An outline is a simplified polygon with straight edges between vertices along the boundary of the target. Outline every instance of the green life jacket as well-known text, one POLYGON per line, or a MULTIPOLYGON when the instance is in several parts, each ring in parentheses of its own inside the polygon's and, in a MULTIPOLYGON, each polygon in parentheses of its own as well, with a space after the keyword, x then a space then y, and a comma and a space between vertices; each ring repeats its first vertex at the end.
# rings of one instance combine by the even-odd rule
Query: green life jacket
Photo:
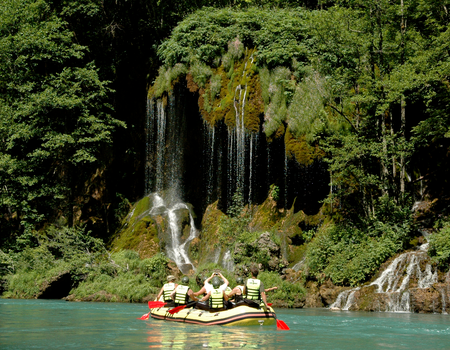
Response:
POLYGON ((223 291, 219 289, 213 289, 211 292, 209 300, 210 302, 210 308, 214 309, 223 308, 224 306, 224 304, 223 291))
POLYGON ((178 284, 175 295, 175 303, 180 304, 186 304, 188 300, 188 296, 189 286, 179 285, 178 284))
POLYGON ((261 281, 257 279, 248 279, 247 282, 246 287, 247 291, 247 299, 254 300, 259 300, 261 299, 260 290, 261 281))
POLYGON ((165 283, 163 287, 163 294, 164 300, 165 302, 172 301, 172 300, 171 296, 170 296, 173 291, 175 287, 175 283, 165 283))

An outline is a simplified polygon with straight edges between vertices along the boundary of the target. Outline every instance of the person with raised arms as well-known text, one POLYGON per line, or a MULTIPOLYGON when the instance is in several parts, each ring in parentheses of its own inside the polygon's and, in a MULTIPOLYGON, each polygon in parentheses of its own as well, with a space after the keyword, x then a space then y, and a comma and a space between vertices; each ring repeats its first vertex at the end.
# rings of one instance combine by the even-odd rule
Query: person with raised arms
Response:
MULTIPOLYGON (((226 310, 226 301, 228 301, 228 296, 222 288, 221 281, 218 276, 214 276, 212 280, 212 285, 213 289, 208 292, 205 297, 202 298, 201 301, 204 302, 209 300, 209 304, 208 307, 209 311, 222 311, 226 310)), ((197 303, 197 307, 200 305, 197 303)))
POLYGON ((209 283, 211 279, 212 279, 216 276, 220 276, 223 282, 220 286, 219 288, 225 291, 228 285, 229 285, 229 281, 219 272, 213 272, 213 274, 208 278, 204 281, 204 284, 202 288, 198 291, 194 293, 194 296, 198 296, 204 294, 206 294, 213 289, 213 287, 211 283, 209 283))
POLYGON ((244 291, 244 281, 242 277, 237 277, 236 280, 237 286, 234 288, 232 290, 228 295, 229 299, 232 299, 234 296, 234 302, 237 303, 243 301, 244 291))

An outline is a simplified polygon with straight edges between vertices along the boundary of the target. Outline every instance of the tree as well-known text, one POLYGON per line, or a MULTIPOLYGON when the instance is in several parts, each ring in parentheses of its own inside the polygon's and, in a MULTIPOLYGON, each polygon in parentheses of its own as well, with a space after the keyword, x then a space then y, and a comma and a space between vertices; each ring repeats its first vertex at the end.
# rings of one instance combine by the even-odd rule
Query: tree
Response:
POLYGON ((105 80, 100 79, 94 62, 84 63, 86 48, 75 43, 73 35, 67 28, 67 24, 58 17, 44 0, 5 0, 0 8, 0 136, 2 140, 0 147, 0 225, 2 232, 30 232, 37 223, 50 219, 51 215, 63 215, 71 225, 74 187, 86 180, 92 167, 99 167, 99 155, 111 140, 111 133, 116 127, 125 125, 111 117, 111 107, 107 102, 112 91, 105 80))

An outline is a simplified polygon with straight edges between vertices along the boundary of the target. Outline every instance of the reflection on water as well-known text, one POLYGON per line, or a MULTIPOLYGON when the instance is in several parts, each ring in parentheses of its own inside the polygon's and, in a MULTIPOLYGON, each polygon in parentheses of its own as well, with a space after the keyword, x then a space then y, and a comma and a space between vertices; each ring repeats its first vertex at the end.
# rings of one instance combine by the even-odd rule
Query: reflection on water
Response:
POLYGON ((211 327, 201 327, 192 325, 176 324, 170 326, 165 323, 152 325, 152 330, 147 332, 148 336, 149 348, 178 349, 189 349, 201 347, 204 348, 236 349, 234 348, 253 349, 263 349, 268 347, 268 341, 270 337, 255 336, 254 327, 248 327, 247 331, 239 328, 215 326, 211 327))
POLYGON ((333 312, 322 309, 278 310, 278 317, 289 325, 291 331, 277 331, 276 326, 235 327, 231 326, 202 326, 149 319, 145 321, 135 319, 149 310, 145 304, 93 303, 71 303, 62 301, 40 300, 0 300, 0 350, 43 349, 143 349, 147 348, 166 349, 273 349, 277 350, 294 349, 361 349, 368 350, 385 348, 390 349, 450 349, 450 315, 426 315, 410 314, 350 312, 333 312))

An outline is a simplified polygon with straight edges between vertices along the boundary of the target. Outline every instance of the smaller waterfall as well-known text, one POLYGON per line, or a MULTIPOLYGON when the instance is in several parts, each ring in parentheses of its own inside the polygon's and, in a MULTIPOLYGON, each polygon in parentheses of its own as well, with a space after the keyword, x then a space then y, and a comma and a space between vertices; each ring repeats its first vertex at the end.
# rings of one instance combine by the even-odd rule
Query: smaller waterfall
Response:
MULTIPOLYGON (((423 289, 429 288, 438 281, 437 271, 433 272, 430 263, 422 264, 427 258, 428 243, 421 246, 419 251, 413 252, 409 252, 399 255, 382 273, 376 280, 369 285, 361 287, 366 288, 372 286, 376 286, 376 293, 384 295, 387 301, 385 311, 396 312, 410 312, 411 308, 410 303, 410 295, 409 288, 412 281, 417 281, 417 288, 423 289)), ((353 289, 344 291, 339 294, 336 301, 330 307, 330 309, 337 309, 348 310, 355 304, 355 292, 362 289, 359 287, 353 289)))
POLYGON ((231 255, 231 251, 229 250, 227 250, 224 255, 222 262, 222 267, 229 271, 233 271, 234 269, 234 261, 231 255))
POLYGON ((187 251, 190 243, 197 235, 197 231, 192 214, 189 208, 185 203, 177 202, 171 205, 167 205, 162 197, 157 193, 153 193, 153 206, 150 210, 150 216, 166 216, 168 220, 170 230, 170 239, 167 243, 166 250, 168 257, 174 261, 178 267, 183 273, 187 273, 191 269, 195 270, 194 266, 190 260, 187 251), (188 238, 183 242, 180 240, 181 236, 179 218, 179 211, 183 209, 189 211, 190 225, 190 233, 188 238))

